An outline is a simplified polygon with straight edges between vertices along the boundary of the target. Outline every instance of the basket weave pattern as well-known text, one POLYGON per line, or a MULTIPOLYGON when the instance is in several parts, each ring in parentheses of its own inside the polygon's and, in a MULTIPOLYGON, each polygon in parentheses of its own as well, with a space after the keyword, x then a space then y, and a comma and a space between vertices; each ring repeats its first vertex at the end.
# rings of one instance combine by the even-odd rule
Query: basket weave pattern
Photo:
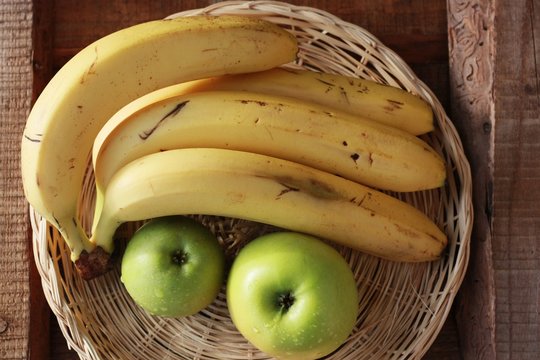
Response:
MULTIPOLYGON (((470 171, 455 129, 435 96, 399 57, 365 30, 320 10, 270 1, 228 1, 208 7, 170 15, 174 17, 202 14, 235 14, 260 17, 283 26, 298 38, 300 50, 297 62, 289 66, 365 78, 405 89, 424 98, 434 109, 436 131, 422 137, 447 161, 447 184, 441 189, 405 194, 391 194, 417 206, 443 228, 449 238, 449 245, 442 259, 436 262, 415 264, 389 262, 343 247, 335 246, 349 263, 355 275, 359 294, 359 314, 355 328, 348 341, 327 359, 403 359, 420 358, 434 341, 450 310, 452 302, 461 283, 467 266, 472 216, 470 171)), ((120 282, 118 267, 103 277, 87 282, 79 278, 69 258, 69 253, 59 233, 31 209, 35 259, 40 273, 45 294, 69 345, 84 359, 269 359, 267 355, 258 351, 237 332, 228 314, 224 287, 214 303, 198 314, 183 319, 169 319, 151 316, 134 304, 120 282)), ((272 229, 263 225, 232 219, 201 216, 201 220, 217 235, 231 259, 245 242, 272 229)), ((90 171, 84 192, 87 199, 93 198, 93 180, 90 171)), ((127 235, 133 231, 128 224, 124 230, 127 235)), ((82 206, 92 206, 88 199, 82 206)))

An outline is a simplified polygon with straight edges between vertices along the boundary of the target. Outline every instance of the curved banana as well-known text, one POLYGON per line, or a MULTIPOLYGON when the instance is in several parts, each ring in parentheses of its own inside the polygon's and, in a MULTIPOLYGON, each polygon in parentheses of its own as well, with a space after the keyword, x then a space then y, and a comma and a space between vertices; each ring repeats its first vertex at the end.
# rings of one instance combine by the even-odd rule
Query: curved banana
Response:
POLYGON ((254 153, 223 149, 187 148, 155 153, 139 158, 116 172, 105 193, 103 212, 92 238, 95 243, 110 253, 114 250, 113 235, 119 225, 128 221, 136 221, 173 214, 203 214, 233 217, 265 223, 291 230, 307 233, 327 239, 373 255, 396 261, 430 261, 439 257, 447 242, 445 234, 424 214, 412 206, 395 198, 362 185, 325 172, 292 162, 254 153))
POLYGON ((283 68, 275 68, 268 70, 246 74, 239 74, 200 79, 185 83, 182 90, 186 93, 190 92, 214 90, 237 90, 257 92, 294 97, 301 100, 309 101, 374 120, 403 130, 415 135, 419 135, 432 131, 434 127, 432 110, 428 103, 421 98, 402 89, 377 83, 373 81, 335 74, 317 72, 313 71, 283 68))
POLYGON ((80 227, 77 214, 77 201, 94 139, 102 125, 120 108, 137 97, 159 88, 183 81, 224 74, 265 70, 294 60, 297 52, 297 42, 293 35, 276 25, 256 18, 233 16, 195 16, 147 22, 124 29, 98 40, 84 49, 65 65, 50 82, 37 100, 28 118, 22 141, 22 172, 25 195, 33 208, 60 230, 72 252, 72 259, 76 260, 83 251, 90 251, 93 247, 80 227))

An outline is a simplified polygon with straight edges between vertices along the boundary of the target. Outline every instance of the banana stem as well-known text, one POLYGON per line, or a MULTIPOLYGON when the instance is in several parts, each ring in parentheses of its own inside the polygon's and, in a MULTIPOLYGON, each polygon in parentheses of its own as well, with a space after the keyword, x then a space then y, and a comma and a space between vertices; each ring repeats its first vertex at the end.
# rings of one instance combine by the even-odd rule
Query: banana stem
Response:
POLYGON ((110 254, 100 247, 96 246, 91 252, 83 251, 75 262, 75 265, 80 276, 85 280, 90 280, 94 278, 102 275, 109 271, 112 267, 112 260, 110 254))
POLYGON ((77 219, 71 217, 69 218, 56 219, 58 228, 61 234, 71 251, 71 259, 74 263, 78 272, 84 280, 89 280, 105 273, 111 269, 111 263, 110 254, 102 248, 93 243, 89 238, 77 219))

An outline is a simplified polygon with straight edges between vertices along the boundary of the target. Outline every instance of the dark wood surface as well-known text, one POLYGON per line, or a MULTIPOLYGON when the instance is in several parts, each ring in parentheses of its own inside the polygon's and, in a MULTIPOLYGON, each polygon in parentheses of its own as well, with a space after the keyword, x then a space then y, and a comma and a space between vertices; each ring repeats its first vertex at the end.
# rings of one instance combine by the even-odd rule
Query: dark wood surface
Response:
POLYGON ((30 95, 32 87, 31 40, 32 22, 30 0, 0 1, 0 135, 0 218, 0 358, 7 359, 26 358, 29 348, 28 333, 31 314, 30 310, 36 310, 34 314, 39 312, 38 307, 44 308, 42 299, 37 301, 37 307, 31 307, 29 278, 30 270, 28 232, 28 213, 20 183, 19 165, 20 159, 20 141, 25 118, 30 104, 30 95))
POLYGON ((494 139, 493 188, 492 251, 494 284, 496 353, 500 359, 540 359, 540 235, 540 124, 540 76, 538 66, 540 58, 540 3, 530 0, 513 3, 509 1, 495 2, 496 54, 494 65, 493 93, 494 99, 494 139))
MULTIPOLYGON (((539 77, 537 67, 540 54, 539 34, 540 4, 535 0, 391 0, 321 1, 291 1, 291 3, 321 8, 370 31, 404 58, 440 99, 458 128, 473 170, 475 216, 470 267, 453 309, 425 359, 540 359, 540 258, 539 254, 540 192, 540 165, 539 77)), ((43 297, 31 252, 28 214, 21 186, 18 163, 20 136, 31 102, 58 68, 86 44, 117 29, 186 9, 203 7, 216 1, 82 0, 3 0, 0 5, 0 65, 2 80, 0 87, 0 130, 4 136, 0 137, 0 194, 2 202, 0 224, 0 359, 76 359, 76 354, 69 349, 43 297)))
POLYGON ((494 9, 490 1, 481 1, 471 2, 466 6, 450 0, 448 9, 449 47, 449 62, 452 69, 450 73, 451 105, 451 116, 460 132, 474 175, 473 179, 475 220, 468 274, 462 286, 457 302, 459 306, 456 315, 460 325, 460 343, 465 359, 495 359, 495 321, 493 265, 492 261, 493 175, 494 116, 493 111, 494 43, 494 9))
POLYGON ((532 0, 508 1, 448 1, 449 26, 451 115, 461 134, 473 172, 475 218, 469 270, 456 303, 456 318, 459 325, 459 338, 464 359, 540 359, 540 314, 538 310, 540 302, 540 238, 537 233, 540 228, 540 189, 540 146, 539 85, 538 62, 540 56, 538 39, 540 12, 540 3, 532 0))

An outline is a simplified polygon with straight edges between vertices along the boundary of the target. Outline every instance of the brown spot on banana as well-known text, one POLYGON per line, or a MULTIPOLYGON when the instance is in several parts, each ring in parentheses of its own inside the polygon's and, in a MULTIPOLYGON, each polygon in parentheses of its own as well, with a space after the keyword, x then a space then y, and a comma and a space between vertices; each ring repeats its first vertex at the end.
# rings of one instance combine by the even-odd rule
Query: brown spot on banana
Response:
POLYGON ((350 157, 356 164, 357 162, 360 157, 361 156, 357 153, 354 153, 350 155, 350 157))
POLYGON ((315 179, 309 179, 309 185, 310 185, 308 189, 310 194, 316 197, 323 199, 328 199, 332 200, 337 199, 344 199, 343 195, 335 190, 334 188, 327 184, 319 181, 315 179))
POLYGON ((339 88, 340 94, 345 100, 346 103, 349 104, 350 104, 350 103, 347 92, 344 87, 340 86, 339 88))
POLYGON ((370 91, 369 87, 365 85, 359 84, 359 86, 358 90, 355 91, 362 94, 368 94, 370 91))
POLYGON ((284 183, 279 183, 285 188, 276 196, 276 200, 280 199, 282 196, 290 192, 296 192, 300 191, 300 189, 289 185, 284 183))
POLYGON ((343 195, 339 192, 335 190, 332 186, 313 178, 306 179, 280 178, 280 184, 287 184, 289 187, 298 189, 298 190, 318 199, 331 200, 336 200, 345 199, 343 195))
POLYGON ((278 112, 282 112, 283 110, 284 104, 279 103, 275 105, 274 104, 274 109, 278 112))
POLYGON ((333 90, 333 89, 335 85, 333 83, 326 81, 322 79, 315 79, 318 81, 323 84, 327 86, 326 90, 325 88, 325 93, 328 93, 333 90))
POLYGON ((246 99, 242 99, 244 100, 236 100, 239 102, 243 104, 247 104, 254 103, 260 106, 267 106, 268 104, 268 103, 264 101, 254 100, 246 99))
MULTIPOLYGON (((410 238, 418 238, 419 236, 417 232, 407 229, 404 227, 398 224, 394 223, 394 225, 398 232, 402 233, 402 234, 406 235, 410 238)), ((438 238, 437 241, 438 242, 439 242, 438 238)), ((431 236, 430 234, 429 236, 431 236)))
POLYGON ((175 117, 189 102, 189 100, 187 100, 177 104, 170 112, 165 115, 151 128, 142 132, 142 133, 138 135, 141 140, 147 140, 159 127, 165 120, 171 117, 175 117))
POLYGON ((313 197, 321 199, 334 200, 346 199, 341 193, 335 190, 332 186, 313 178, 303 179, 298 179, 290 177, 283 177, 279 176, 273 177, 269 176, 257 175, 257 177, 273 180, 283 187, 279 194, 275 197, 278 199, 287 194, 293 192, 302 192, 313 197))
POLYGON ((245 200, 245 194, 241 192, 236 191, 232 191, 227 193, 227 198, 229 199, 230 203, 236 204, 240 204, 244 202, 245 200))
POLYGON ((390 112, 393 112, 394 110, 398 110, 402 108, 404 104, 403 102, 398 101, 390 99, 387 99, 387 101, 389 105, 383 108, 386 110, 390 112))
POLYGON ((98 58, 98 50, 96 45, 94 48, 95 57, 85 73, 82 76, 80 82, 81 85, 85 83, 89 75, 93 75, 96 73, 95 70, 97 66, 98 58))
POLYGON ((366 199, 371 198, 372 194, 369 192, 365 194, 364 194, 360 200, 358 202, 357 197, 352 197, 354 198, 350 199, 350 202, 358 206, 359 207, 363 207, 363 204, 366 199))
POLYGON ((31 137, 25 134, 24 137, 27 140, 31 142, 40 143, 41 141, 42 140, 37 137, 40 137, 40 134, 35 134, 36 138, 31 137))
POLYGON ((329 88, 331 88, 335 86, 333 83, 326 81, 322 79, 315 79, 318 81, 324 84, 325 85, 329 86, 329 88))

